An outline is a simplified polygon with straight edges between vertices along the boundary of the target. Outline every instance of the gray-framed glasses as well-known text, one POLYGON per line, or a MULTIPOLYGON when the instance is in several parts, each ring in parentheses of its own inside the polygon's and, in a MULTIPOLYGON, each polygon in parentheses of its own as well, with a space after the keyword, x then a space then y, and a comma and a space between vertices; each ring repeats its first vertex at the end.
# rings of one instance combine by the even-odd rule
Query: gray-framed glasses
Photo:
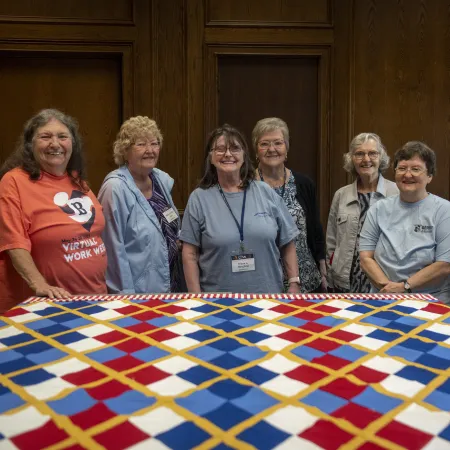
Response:
POLYGON ((273 141, 261 141, 258 143, 258 147, 262 150, 266 151, 270 149, 271 145, 277 150, 281 149, 285 144, 285 141, 280 139, 273 141))
POLYGON ((213 150, 217 155, 223 155, 229 150, 232 155, 234 155, 238 154, 242 151, 242 147, 241 146, 236 144, 233 144, 229 146, 221 145, 214 147, 213 150))
POLYGON ((148 147, 149 147, 153 150, 161 148, 160 147, 160 143, 157 141, 151 141, 153 142, 147 141, 143 141, 138 140, 134 145, 138 148, 141 149, 148 147))
POLYGON ((374 160, 378 159, 380 154, 379 153, 378 151, 372 151, 366 152, 358 151, 354 153, 353 156, 356 159, 354 160, 360 161, 364 159, 366 155, 368 156, 370 160, 374 160))
POLYGON ((426 169, 419 167, 418 167, 399 166, 395 168, 395 172, 400 175, 404 175, 405 174, 409 171, 413 176, 418 176, 425 172, 427 170, 426 169))

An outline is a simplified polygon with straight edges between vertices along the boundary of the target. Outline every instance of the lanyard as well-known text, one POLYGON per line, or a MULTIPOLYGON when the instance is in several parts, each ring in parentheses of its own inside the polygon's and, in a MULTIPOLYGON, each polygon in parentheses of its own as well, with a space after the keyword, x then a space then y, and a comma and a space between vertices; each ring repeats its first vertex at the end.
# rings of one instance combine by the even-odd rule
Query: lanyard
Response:
MULTIPOLYGON (((286 178, 287 174, 286 167, 284 169, 284 174, 283 185, 282 187, 280 196, 284 199, 285 190, 286 184, 286 178)), ((260 179, 260 180, 264 182, 263 176, 261 171, 259 167, 258 166, 258 171, 260 179)))
POLYGON ((241 218, 241 222, 240 224, 233 213, 224 193, 219 183, 218 184, 218 188, 222 197, 232 216, 236 224, 239 231, 240 239, 240 250, 244 252, 244 217, 246 201, 247 189, 244 190, 244 195, 242 207, 241 218))

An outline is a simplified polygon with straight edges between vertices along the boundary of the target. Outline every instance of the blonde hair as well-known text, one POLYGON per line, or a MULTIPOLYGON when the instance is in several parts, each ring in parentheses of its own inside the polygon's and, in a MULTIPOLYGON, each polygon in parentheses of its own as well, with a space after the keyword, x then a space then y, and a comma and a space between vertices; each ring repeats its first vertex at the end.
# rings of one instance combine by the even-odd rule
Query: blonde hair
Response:
POLYGON ((289 150, 289 130, 286 122, 279 118, 275 117, 260 119, 256 124, 252 132, 252 142, 253 148, 256 153, 257 149, 258 142, 262 135, 271 132, 278 130, 281 130, 286 147, 287 150, 289 150))
POLYGON ((136 116, 130 118, 123 123, 118 133, 115 141, 113 145, 113 153, 114 161, 117 165, 121 166, 125 164, 125 154, 138 139, 150 135, 157 139, 162 148, 163 136, 155 121, 146 116, 136 116))

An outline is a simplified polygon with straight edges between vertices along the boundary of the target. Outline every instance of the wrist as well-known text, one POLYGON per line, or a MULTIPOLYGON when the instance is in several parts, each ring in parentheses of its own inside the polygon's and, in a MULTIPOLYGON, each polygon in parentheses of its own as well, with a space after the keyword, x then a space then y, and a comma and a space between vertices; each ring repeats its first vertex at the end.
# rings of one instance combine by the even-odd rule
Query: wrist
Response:
POLYGON ((408 293, 412 293, 412 288, 409 282, 407 281, 409 280, 405 280, 404 282, 403 280, 403 284, 404 292, 408 293))
POLYGON ((294 283, 298 283, 296 284, 300 285, 300 279, 297 275, 296 277, 292 277, 288 279, 288 284, 290 285, 294 283))

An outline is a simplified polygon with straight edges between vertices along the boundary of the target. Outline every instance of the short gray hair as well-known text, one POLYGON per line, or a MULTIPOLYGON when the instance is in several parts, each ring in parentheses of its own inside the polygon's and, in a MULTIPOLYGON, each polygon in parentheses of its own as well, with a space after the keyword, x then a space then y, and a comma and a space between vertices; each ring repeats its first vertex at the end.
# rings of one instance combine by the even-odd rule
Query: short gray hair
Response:
POLYGON ((378 151, 380 155, 380 159, 379 172, 383 173, 389 166, 390 162, 390 159, 387 153, 384 145, 382 144, 381 139, 377 134, 370 132, 363 132, 354 137, 351 142, 349 147, 349 151, 343 155, 344 164, 343 167, 345 170, 355 176, 358 175, 355 168, 352 158, 355 152, 358 148, 369 140, 375 141, 378 151))
POLYGON ((289 150, 289 130, 286 122, 279 118, 275 117, 260 119, 256 124, 252 132, 252 144, 256 153, 257 149, 258 142, 262 135, 271 132, 278 130, 281 130, 286 147, 287 150, 289 150))

